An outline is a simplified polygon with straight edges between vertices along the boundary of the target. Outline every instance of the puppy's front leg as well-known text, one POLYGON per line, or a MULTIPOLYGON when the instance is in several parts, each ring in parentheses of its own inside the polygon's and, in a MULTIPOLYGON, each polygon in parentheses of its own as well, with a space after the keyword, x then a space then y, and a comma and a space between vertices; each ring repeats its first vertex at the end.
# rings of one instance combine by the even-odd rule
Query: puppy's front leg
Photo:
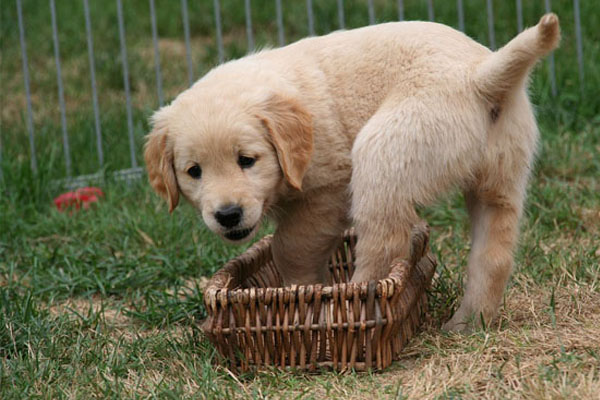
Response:
POLYGON ((298 200, 291 204, 284 204, 285 214, 277 217, 277 227, 272 244, 273 257, 278 270, 282 276, 285 285, 300 284, 331 283, 327 265, 330 256, 341 241, 341 234, 349 225, 347 214, 347 197, 345 188, 341 186, 340 190, 332 189, 320 194, 311 196, 307 199, 298 200))

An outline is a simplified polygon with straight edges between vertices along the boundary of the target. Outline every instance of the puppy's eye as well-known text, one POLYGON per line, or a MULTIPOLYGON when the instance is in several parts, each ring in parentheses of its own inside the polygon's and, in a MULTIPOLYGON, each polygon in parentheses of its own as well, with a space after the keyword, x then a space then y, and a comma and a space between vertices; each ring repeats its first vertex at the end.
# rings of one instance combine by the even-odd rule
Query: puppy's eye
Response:
POLYGON ((202 172, 201 168, 197 165, 194 165, 187 170, 187 172, 192 178, 196 179, 200 179, 202 172))
POLYGON ((252 167, 255 164, 256 160, 255 158, 248 157, 240 155, 238 159, 238 163, 241 168, 244 169, 252 167))

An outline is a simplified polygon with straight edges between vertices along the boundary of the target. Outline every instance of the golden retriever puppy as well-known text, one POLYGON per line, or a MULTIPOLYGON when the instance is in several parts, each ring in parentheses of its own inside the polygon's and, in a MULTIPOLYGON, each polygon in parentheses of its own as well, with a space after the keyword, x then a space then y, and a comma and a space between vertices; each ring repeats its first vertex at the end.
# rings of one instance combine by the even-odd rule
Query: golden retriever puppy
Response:
POLYGON ((529 70, 539 58, 556 47, 560 36, 557 16, 548 14, 534 27, 524 31, 499 51, 492 52, 461 33, 441 24, 425 22, 390 23, 301 40, 283 48, 262 51, 216 67, 152 117, 153 130, 147 137, 145 156, 150 181, 155 190, 166 198, 172 211, 182 195, 200 212, 208 228, 231 243, 250 239, 266 214, 277 222, 273 245, 273 257, 285 284, 327 282, 326 263, 343 230, 354 222, 359 237, 354 282, 383 278, 393 258, 408 256, 410 227, 418 220, 414 205, 426 205, 456 186, 464 189, 472 224, 472 241, 464 300, 455 315, 444 328, 463 331, 471 321, 489 320, 494 316, 513 265, 513 254, 529 174, 538 138, 536 123, 525 89, 529 70))

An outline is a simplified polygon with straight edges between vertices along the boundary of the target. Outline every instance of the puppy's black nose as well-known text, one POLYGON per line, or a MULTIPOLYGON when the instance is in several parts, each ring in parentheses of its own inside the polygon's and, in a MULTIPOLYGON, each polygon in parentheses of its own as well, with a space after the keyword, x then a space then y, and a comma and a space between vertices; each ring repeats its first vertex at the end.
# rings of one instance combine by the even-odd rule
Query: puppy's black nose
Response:
POLYGON ((230 205, 224 207, 220 209, 215 213, 215 217, 219 224, 226 228, 232 228, 239 224, 241 220, 243 213, 242 208, 236 205, 230 205))

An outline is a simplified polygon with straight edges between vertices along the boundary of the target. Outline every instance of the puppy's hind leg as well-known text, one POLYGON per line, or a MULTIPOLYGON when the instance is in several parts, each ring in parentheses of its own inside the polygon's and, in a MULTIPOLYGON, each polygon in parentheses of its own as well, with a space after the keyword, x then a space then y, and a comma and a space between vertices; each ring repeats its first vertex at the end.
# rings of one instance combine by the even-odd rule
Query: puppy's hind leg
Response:
POLYGON ((440 192, 446 191, 462 177, 467 175, 481 145, 477 133, 479 121, 468 121, 469 115, 475 115, 459 108, 449 99, 443 103, 439 96, 431 99, 409 98, 398 101, 388 101, 367 123, 358 135, 352 151, 353 172, 351 181, 352 201, 351 214, 358 235, 356 269, 352 281, 358 282, 385 277, 394 258, 409 256, 411 227, 420 220, 413 206, 432 202, 440 192))
POLYGON ((465 194, 471 222, 471 231, 472 243, 467 268, 467 278, 464 296, 458 309, 450 321, 443 326, 443 330, 466 332, 482 324, 488 324, 496 314, 499 305, 507 282, 513 267, 513 250, 517 241, 519 221, 524 195, 516 191, 510 195, 499 193, 478 193, 474 190, 465 194))

